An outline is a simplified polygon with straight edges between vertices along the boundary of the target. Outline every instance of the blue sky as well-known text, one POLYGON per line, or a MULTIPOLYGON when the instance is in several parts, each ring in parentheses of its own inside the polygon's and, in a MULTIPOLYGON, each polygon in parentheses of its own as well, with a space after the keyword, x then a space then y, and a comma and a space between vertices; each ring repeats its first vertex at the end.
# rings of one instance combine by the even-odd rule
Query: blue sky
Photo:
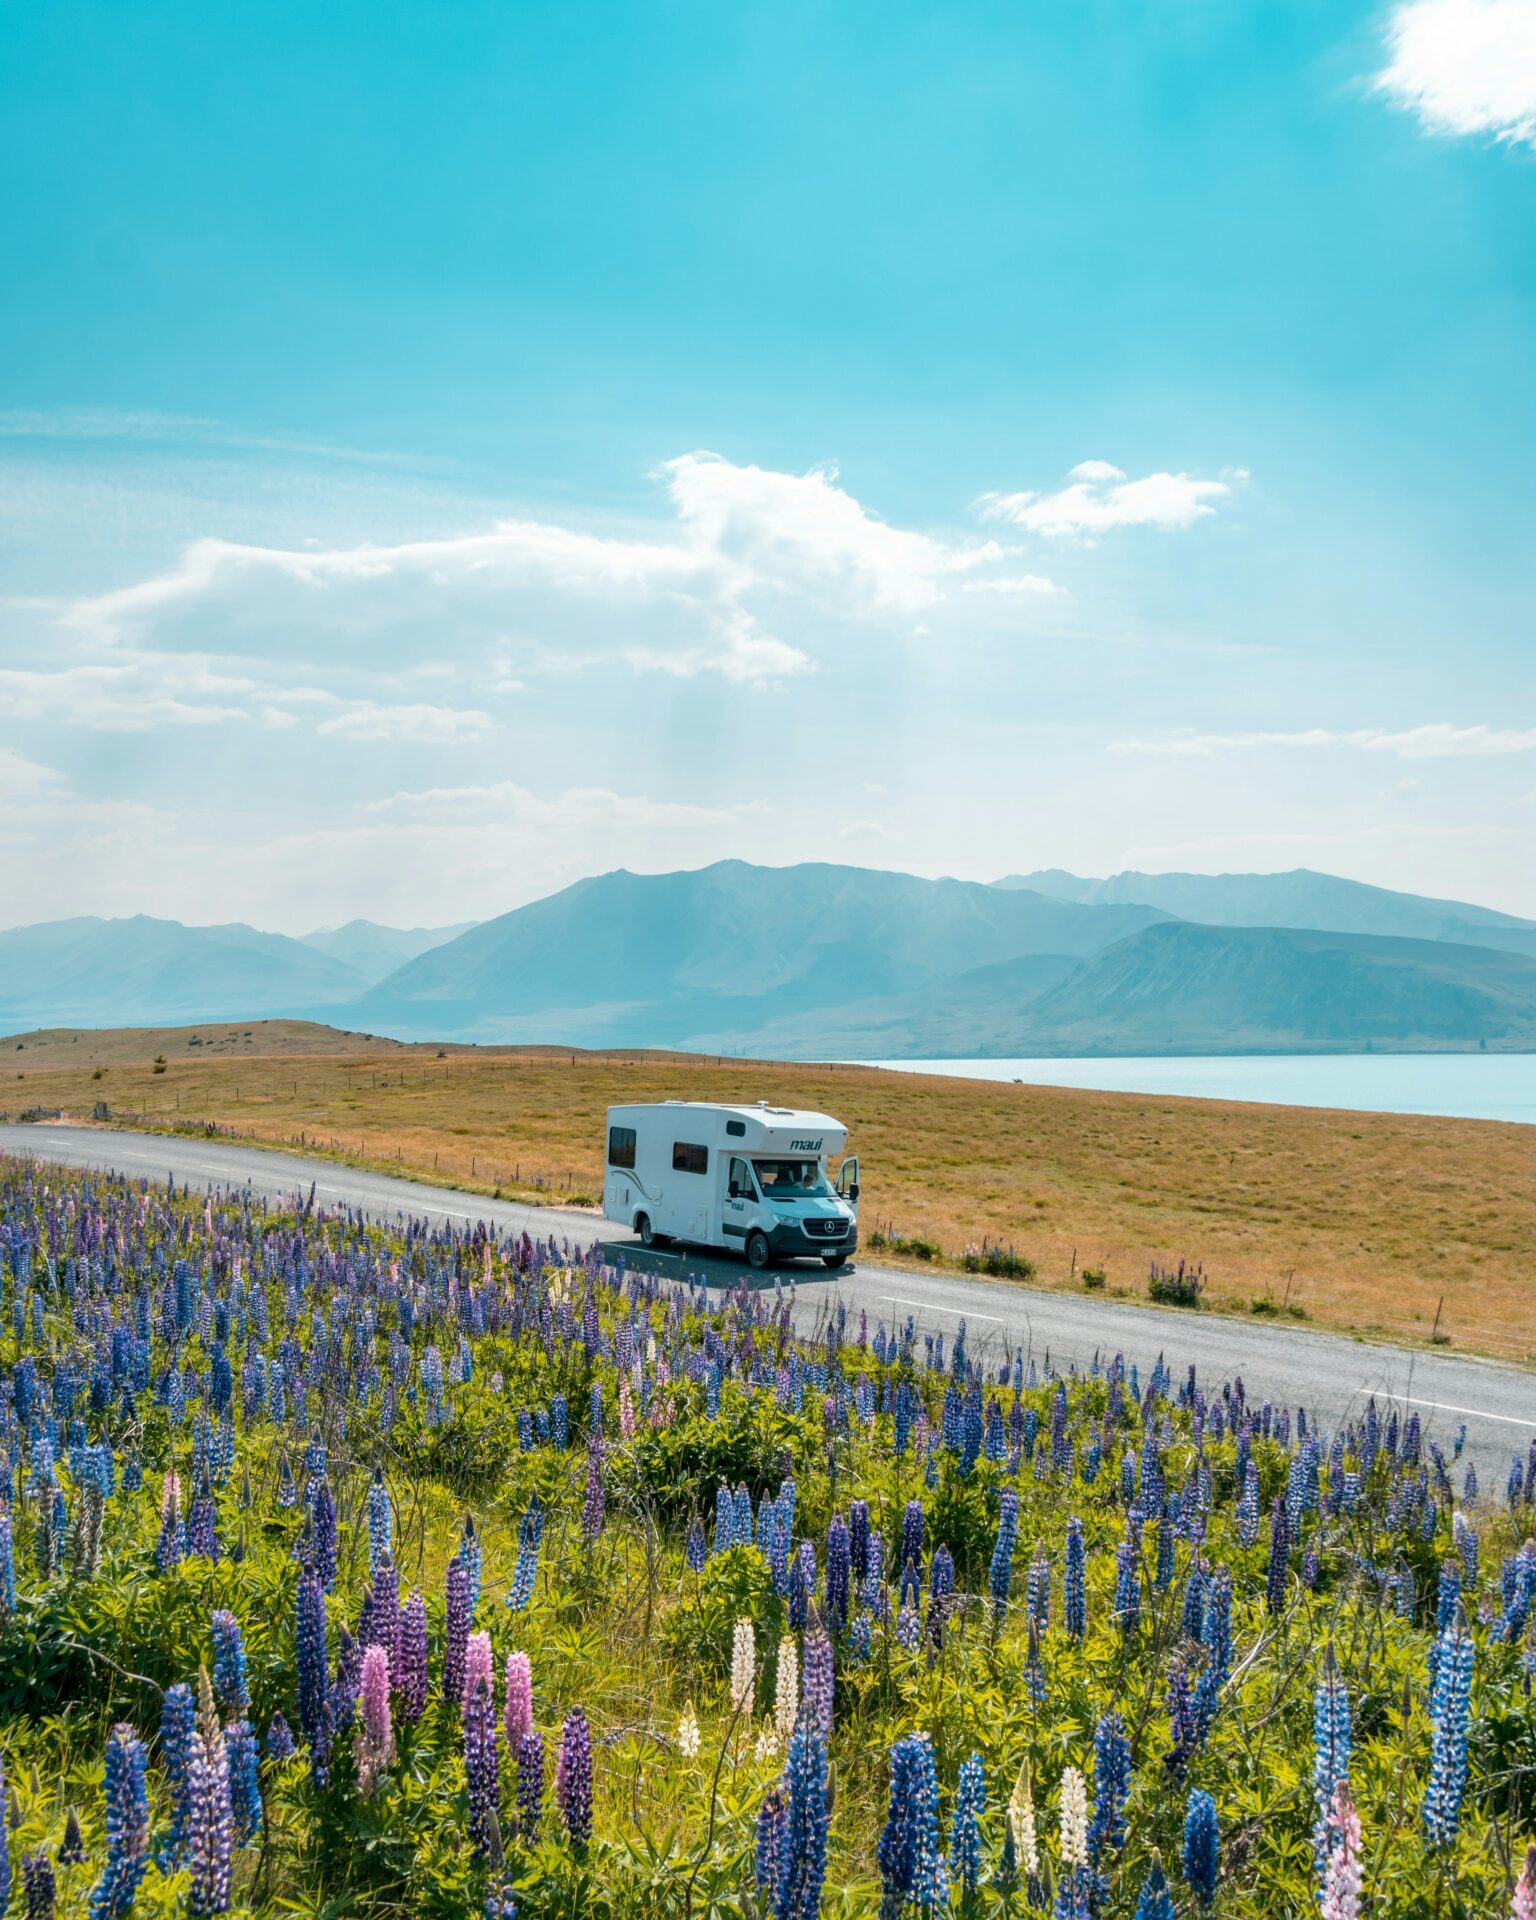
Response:
POLYGON ((359 915, 418 924, 494 913, 596 869, 819 857, 981 879, 1032 866, 1267 869, 1303 864, 1536 914, 1536 544, 1530 539, 1536 387, 1536 16, 1528 0, 1415 0, 1394 8, 1172 0, 1163 5, 737 6, 82 6, 55 2, 0 27, 0 235, 10 294, 0 305, 0 920, 136 910, 298 929, 359 915))

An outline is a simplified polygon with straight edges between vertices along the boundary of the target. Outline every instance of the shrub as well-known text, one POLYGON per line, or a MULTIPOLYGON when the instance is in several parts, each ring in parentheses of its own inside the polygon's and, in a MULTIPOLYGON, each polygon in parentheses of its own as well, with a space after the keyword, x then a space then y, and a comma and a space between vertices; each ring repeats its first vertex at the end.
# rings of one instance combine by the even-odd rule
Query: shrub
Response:
POLYGON ((1105 1270, 1101 1268, 1085 1267, 1082 1271, 1082 1281, 1085 1288, 1089 1290, 1101 1290, 1105 1287, 1107 1276, 1105 1270))
POLYGON ((1161 1268, 1154 1262, 1149 1273, 1148 1290, 1150 1298, 1157 1304, 1181 1307, 1198 1308, 1207 1280, 1200 1265, 1192 1265, 1181 1259, 1176 1269, 1161 1268))
POLYGON ((1010 1247, 984 1241, 979 1247, 973 1243, 966 1248, 962 1256, 961 1264, 965 1271, 1012 1279, 1029 1279, 1037 1272, 1034 1263, 1024 1256, 1019 1255, 1010 1247))

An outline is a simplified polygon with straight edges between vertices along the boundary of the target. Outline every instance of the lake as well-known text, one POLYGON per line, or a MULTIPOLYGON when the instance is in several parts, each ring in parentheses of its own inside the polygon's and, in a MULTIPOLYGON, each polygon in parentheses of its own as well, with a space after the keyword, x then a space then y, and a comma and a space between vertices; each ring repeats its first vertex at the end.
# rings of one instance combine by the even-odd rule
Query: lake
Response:
POLYGON ((1418 1113, 1536 1124, 1536 1054, 1478 1054, 1139 1057, 874 1061, 861 1063, 901 1071, 1101 1090, 1177 1095, 1238 1101, 1399 1113, 1418 1113))

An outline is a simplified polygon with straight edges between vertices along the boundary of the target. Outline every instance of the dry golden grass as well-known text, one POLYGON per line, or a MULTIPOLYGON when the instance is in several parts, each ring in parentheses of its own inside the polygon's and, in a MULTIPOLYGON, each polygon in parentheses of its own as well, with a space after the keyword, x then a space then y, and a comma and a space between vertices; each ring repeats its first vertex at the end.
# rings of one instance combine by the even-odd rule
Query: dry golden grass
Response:
POLYGON ((556 1050, 407 1047, 289 1021, 109 1034, 55 1034, 0 1041, 0 1107, 58 1107, 86 1119, 96 1099, 169 1125, 215 1122, 253 1140, 304 1146, 474 1189, 594 1197, 600 1190, 603 1110, 610 1102, 678 1098, 769 1100, 830 1111, 848 1124, 863 1168, 862 1231, 893 1220, 902 1233, 935 1241, 954 1262, 968 1242, 1011 1242, 1049 1286, 1079 1285, 1083 1267, 1104 1268, 1111 1289, 1142 1295, 1148 1263, 1188 1257, 1206 1266, 1212 1304, 1248 1311, 1254 1298, 1300 1307, 1316 1323, 1424 1341, 1435 1326, 1459 1348, 1536 1359, 1536 1138, 1519 1125, 1019 1086, 846 1068, 556 1050))

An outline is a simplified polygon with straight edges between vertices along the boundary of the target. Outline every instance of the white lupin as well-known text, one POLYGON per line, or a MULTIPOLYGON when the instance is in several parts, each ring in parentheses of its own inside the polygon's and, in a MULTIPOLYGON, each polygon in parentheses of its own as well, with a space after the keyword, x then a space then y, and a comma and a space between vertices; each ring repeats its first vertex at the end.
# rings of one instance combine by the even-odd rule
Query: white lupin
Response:
POLYGON ((799 1710, 800 1696, 798 1652, 794 1641, 787 1633, 779 1643, 775 1697, 775 1724, 780 1741, 787 1744, 793 1733, 799 1710))
POLYGON ((1027 1759, 1021 1766, 1008 1806, 1007 1815, 1017 1860, 1027 1877, 1035 1880, 1039 1874, 1039 1858, 1035 1811, 1027 1759))
POLYGON ((1086 1867, 1088 1863, 1087 1832, 1087 1796, 1084 1776, 1078 1768, 1070 1766, 1065 1769, 1062 1779, 1060 1817, 1061 1860, 1063 1868, 1086 1867))
POLYGON ((731 1676, 731 1702, 733 1710, 744 1717, 750 1717, 755 1693, 755 1630, 752 1620, 742 1617, 736 1623, 734 1635, 731 1676))
POLYGON ((680 1720, 677 1733, 677 1744, 684 1757, 691 1759, 698 1755, 701 1743, 700 1731, 693 1706, 691 1702, 686 1708, 680 1720))

